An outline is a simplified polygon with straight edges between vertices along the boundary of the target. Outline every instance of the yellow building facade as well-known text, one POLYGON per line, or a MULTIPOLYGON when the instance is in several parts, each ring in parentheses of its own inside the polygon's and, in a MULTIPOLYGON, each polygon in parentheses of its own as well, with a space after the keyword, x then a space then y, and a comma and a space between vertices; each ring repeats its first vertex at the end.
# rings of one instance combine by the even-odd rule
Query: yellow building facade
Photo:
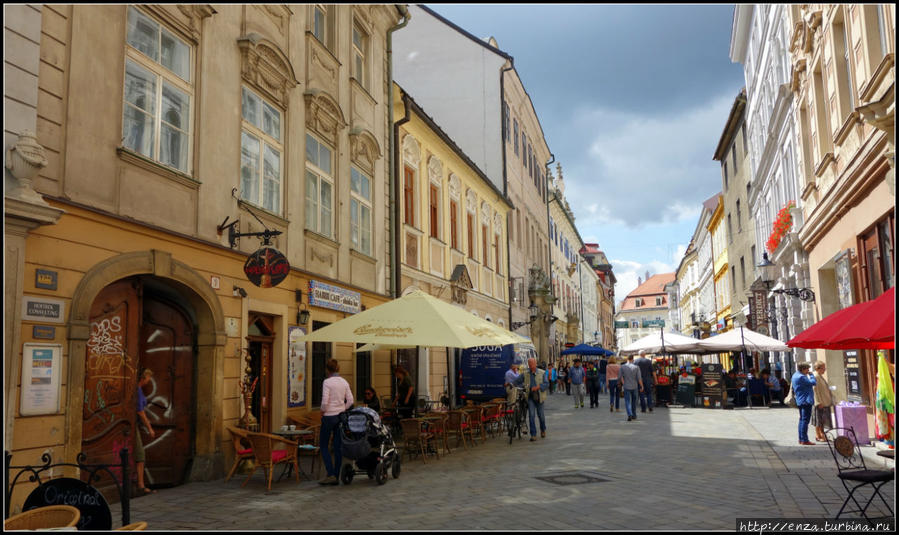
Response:
MULTIPOLYGON (((396 6, 76 6, 38 6, 40 53, 36 81, 34 137, 5 115, 6 130, 19 133, 12 159, 44 152, 32 179, 21 172, 33 159, 8 163, 5 213, 7 245, 5 323, 5 445, 15 465, 37 464, 48 451, 56 462, 73 462, 82 451, 91 463, 115 463, 123 446, 133 450, 133 432, 143 432, 149 484, 163 485, 222 477, 234 454, 227 428, 238 425, 245 410, 242 386, 254 384, 251 400, 257 430, 268 431, 318 408, 326 359, 335 357, 357 396, 363 384, 390 393, 390 355, 357 355, 350 344, 299 344, 291 341, 304 329, 318 328, 388 300, 388 149, 387 38, 404 16, 396 6), (158 433, 153 440, 134 423, 137 376, 146 367, 154 371, 147 413, 158 433), (274 231, 267 240, 284 258, 264 250, 260 232, 274 231), (36 380, 39 360, 50 365, 47 380, 36 380), (368 207, 367 226, 359 224, 360 205, 368 207), (367 181, 369 189, 362 194, 356 184, 367 181)), ((12 493, 14 507, 34 485, 20 482, 12 493)))
MULTIPOLYGON (((461 307, 480 317, 506 328, 509 315, 506 217, 514 206, 504 195, 415 101, 413 97, 395 83, 393 87, 394 117, 400 151, 397 174, 401 179, 397 195, 400 212, 401 290, 404 294, 416 288, 461 307)), ((436 399, 451 391, 454 361, 444 348, 397 350, 396 362, 409 370, 418 381, 418 395, 436 399)))
POLYGON ((712 251, 717 325, 712 327, 714 332, 723 332, 731 328, 733 324, 727 321, 731 314, 731 284, 728 275, 729 267, 728 263, 727 240, 724 223, 724 211, 723 196, 719 195, 717 206, 710 219, 708 229, 712 237, 712 251))

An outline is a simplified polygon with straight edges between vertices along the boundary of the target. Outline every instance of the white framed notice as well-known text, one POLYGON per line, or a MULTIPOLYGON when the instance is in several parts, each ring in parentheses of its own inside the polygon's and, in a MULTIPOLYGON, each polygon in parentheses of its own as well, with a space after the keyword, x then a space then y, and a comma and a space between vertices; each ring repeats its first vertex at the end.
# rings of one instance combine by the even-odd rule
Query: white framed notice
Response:
POLYGON ((49 344, 25 343, 23 349, 22 384, 20 402, 20 415, 27 416, 54 414, 59 412, 61 362, 62 344, 49 344))

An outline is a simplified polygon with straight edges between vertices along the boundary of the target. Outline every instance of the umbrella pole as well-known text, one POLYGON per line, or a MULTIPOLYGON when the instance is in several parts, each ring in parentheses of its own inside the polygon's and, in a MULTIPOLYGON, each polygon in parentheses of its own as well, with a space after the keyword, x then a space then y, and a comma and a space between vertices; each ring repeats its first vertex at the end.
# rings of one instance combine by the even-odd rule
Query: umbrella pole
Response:
MULTIPOLYGON (((742 324, 740 328, 741 330, 741 340, 743 360, 745 365, 746 350, 744 333, 742 324)), ((748 405, 751 411, 752 407, 752 399, 751 394, 749 391, 748 381, 747 384, 747 395, 748 405)))

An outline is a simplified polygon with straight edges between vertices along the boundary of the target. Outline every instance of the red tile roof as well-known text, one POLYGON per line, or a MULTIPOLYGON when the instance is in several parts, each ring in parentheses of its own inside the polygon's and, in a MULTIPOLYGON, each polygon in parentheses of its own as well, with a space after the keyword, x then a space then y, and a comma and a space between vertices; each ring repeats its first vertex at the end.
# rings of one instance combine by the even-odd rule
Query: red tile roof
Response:
POLYGON ((674 273, 652 275, 648 280, 644 282, 634 290, 626 297, 620 310, 638 310, 656 308, 660 308, 656 303, 655 297, 662 297, 662 308, 667 308, 668 302, 667 295, 664 288, 669 283, 675 280, 676 274, 674 273), (636 305, 636 297, 644 297, 644 304, 638 308, 636 305))

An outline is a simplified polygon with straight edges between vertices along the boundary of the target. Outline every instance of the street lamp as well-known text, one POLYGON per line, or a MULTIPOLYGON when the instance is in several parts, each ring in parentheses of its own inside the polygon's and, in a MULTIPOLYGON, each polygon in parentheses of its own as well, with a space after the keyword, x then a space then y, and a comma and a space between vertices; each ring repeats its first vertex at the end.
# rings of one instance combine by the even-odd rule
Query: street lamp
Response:
POLYGON ((511 330, 513 331, 525 325, 529 325, 538 319, 539 309, 536 304, 532 303, 528 308, 529 314, 529 321, 525 322, 513 322, 511 325, 511 330))
POLYGON ((790 295, 792 297, 797 297, 803 301, 815 302, 815 293, 809 288, 787 288, 771 290, 776 274, 776 265, 772 263, 768 257, 768 253, 764 251, 761 263, 756 266, 761 270, 761 276, 762 280, 765 284, 767 289, 773 293, 790 295))

